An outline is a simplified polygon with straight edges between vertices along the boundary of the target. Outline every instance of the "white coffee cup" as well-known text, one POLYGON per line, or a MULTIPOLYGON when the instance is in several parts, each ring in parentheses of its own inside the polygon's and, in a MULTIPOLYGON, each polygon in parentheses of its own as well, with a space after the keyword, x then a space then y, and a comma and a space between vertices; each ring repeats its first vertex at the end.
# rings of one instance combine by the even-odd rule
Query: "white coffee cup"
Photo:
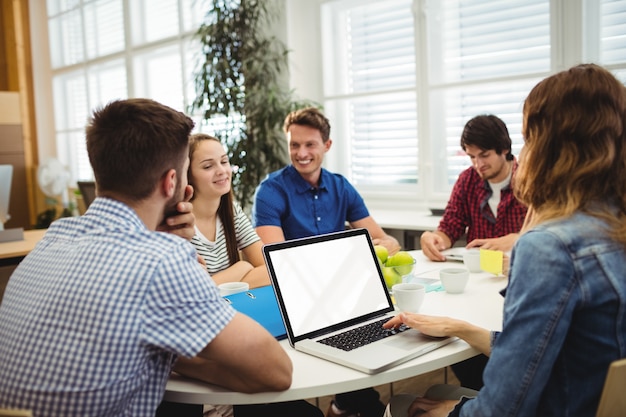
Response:
POLYGON ((440 270, 440 280, 447 293, 456 294, 464 292, 465 287, 469 279, 469 273, 468 269, 462 268, 447 268, 440 270))
POLYGON ((392 286, 392 292, 396 305, 400 311, 415 313, 419 312, 425 296, 425 286, 417 283, 399 283, 392 286))
POLYGON ((241 292, 248 291, 249 289, 249 284, 246 282, 227 282, 218 285, 220 292, 220 296, 225 296, 241 292))
POLYGON ((480 261, 480 249, 468 249, 463 255, 463 263, 471 273, 481 272, 480 261))

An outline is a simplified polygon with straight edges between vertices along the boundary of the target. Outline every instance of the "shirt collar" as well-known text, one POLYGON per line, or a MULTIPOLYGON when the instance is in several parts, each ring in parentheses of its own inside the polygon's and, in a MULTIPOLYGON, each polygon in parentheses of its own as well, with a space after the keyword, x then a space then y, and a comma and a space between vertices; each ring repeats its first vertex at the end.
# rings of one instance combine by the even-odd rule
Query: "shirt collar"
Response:
POLYGON ((90 205, 85 215, 94 215, 100 225, 106 228, 116 228, 123 227, 127 229, 140 229, 147 230, 147 227, 134 210, 126 204, 114 199, 103 197, 97 197, 90 205))
MULTIPOLYGON (((286 172, 294 184, 298 193, 301 194, 308 192, 315 188, 302 178, 293 165, 286 166, 286 172)), ((322 189, 326 189, 326 186, 324 182, 324 179, 326 175, 326 170, 322 167, 320 174, 319 184, 317 188, 321 190, 322 189)))

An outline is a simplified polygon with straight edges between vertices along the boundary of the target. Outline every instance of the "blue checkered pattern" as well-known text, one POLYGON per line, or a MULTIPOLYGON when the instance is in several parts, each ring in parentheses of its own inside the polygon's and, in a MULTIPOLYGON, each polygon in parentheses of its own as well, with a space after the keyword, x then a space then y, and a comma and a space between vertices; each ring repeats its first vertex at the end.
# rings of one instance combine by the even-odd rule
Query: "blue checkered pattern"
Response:
POLYGON ((37 416, 153 416, 161 400, 171 367, 177 356, 193 356, 203 349, 233 317, 235 311, 225 304, 209 276, 197 262, 195 249, 188 241, 169 234, 149 231, 133 211, 125 205, 110 199, 97 198, 84 216, 58 220, 50 228, 43 239, 21 263, 10 279, 0 309, 0 407, 31 408, 37 416))

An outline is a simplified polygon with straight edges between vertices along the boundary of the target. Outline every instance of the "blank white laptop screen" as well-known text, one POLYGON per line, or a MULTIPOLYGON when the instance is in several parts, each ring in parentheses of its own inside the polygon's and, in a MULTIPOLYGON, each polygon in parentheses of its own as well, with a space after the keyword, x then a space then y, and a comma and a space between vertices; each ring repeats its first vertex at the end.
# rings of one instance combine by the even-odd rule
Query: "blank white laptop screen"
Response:
MULTIPOLYGON (((394 308, 386 288, 368 232, 364 229, 353 229, 335 233, 265 245, 263 251, 290 344, 297 350, 368 373, 377 373, 451 342, 452 338, 435 339, 425 336, 413 329, 383 334, 382 323, 393 316, 394 308), (323 339, 372 322, 377 328, 376 333, 383 337, 370 343, 363 343, 359 340, 351 347, 333 346, 323 339)), ((348 338, 353 342, 355 335, 351 334, 348 338)))
POLYGON ((274 274, 278 281, 282 299, 290 321, 291 328, 295 338, 322 328, 335 325, 389 307, 389 301, 384 290, 368 241, 364 235, 360 234, 343 239, 327 240, 322 244, 298 246, 291 247, 272 252, 271 261, 274 274))

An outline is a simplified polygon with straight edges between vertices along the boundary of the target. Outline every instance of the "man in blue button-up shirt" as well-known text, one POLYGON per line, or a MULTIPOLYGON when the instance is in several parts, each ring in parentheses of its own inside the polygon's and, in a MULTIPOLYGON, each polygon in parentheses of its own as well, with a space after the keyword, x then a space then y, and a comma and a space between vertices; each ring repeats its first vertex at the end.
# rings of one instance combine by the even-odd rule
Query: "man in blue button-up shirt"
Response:
MULTIPOLYGON (((258 187, 252 211, 253 223, 258 234, 265 244, 344 230, 347 222, 354 228, 367 228, 374 244, 385 246, 391 255, 401 249, 398 241, 383 230, 369 214, 362 198, 354 187, 342 175, 330 172, 322 167, 324 155, 328 152, 332 144, 329 120, 316 108, 304 108, 291 113, 285 118, 284 129, 287 135, 291 165, 270 174, 258 187)), ((378 399, 378 392, 370 389, 338 395, 326 415, 330 417, 357 414, 364 416, 381 416, 383 406, 378 399)))
POLYGON ((345 177, 322 168, 324 155, 330 150, 332 144, 328 119, 315 108, 306 108, 291 113, 286 118, 284 128, 287 135, 290 157, 292 164, 269 175, 258 187, 252 212, 253 224, 264 243, 276 242, 344 230, 347 221, 352 228, 365 228, 369 231, 374 243, 386 247, 391 255, 400 249, 397 239, 387 235, 370 215, 361 196, 345 177))

